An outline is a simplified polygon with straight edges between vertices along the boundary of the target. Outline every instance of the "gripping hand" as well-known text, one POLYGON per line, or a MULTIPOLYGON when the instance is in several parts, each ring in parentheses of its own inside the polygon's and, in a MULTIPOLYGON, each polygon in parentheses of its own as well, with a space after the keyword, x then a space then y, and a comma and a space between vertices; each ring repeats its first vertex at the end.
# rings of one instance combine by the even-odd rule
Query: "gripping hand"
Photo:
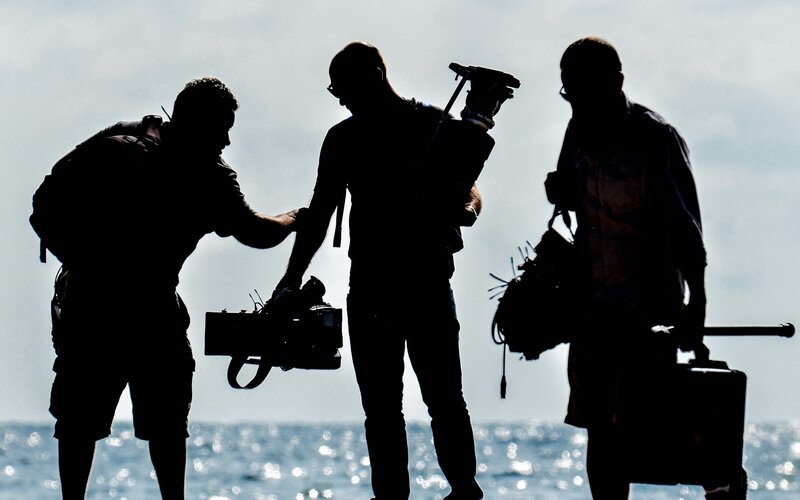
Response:
POLYGON ((471 87, 467 95, 465 108, 461 112, 462 119, 474 122, 488 129, 494 126, 493 118, 499 111, 502 104, 507 100, 513 97, 513 88, 519 88, 521 82, 511 75, 500 71, 473 66, 466 67, 451 62, 450 68, 464 78, 470 81, 471 87))

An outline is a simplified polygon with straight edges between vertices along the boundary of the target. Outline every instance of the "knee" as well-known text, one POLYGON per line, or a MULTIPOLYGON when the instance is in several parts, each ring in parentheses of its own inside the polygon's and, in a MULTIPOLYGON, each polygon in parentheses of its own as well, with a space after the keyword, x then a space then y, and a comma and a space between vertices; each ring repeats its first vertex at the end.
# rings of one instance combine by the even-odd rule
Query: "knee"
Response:
POLYGON ((454 397, 445 399, 431 401, 428 405, 428 413, 432 420, 460 420, 469 418, 469 412, 465 400, 461 397, 454 397))

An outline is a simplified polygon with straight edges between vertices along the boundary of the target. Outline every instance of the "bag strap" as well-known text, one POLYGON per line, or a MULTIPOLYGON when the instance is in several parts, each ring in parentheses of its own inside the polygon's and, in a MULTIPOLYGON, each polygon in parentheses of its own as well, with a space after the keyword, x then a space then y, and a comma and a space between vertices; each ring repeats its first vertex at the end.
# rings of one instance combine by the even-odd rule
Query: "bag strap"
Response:
POLYGON ((272 367, 263 358, 250 358, 247 356, 236 355, 231 357, 227 372, 227 379, 230 386, 236 389, 252 389, 260 385, 266 378, 272 367), (243 386, 238 383, 237 378, 244 364, 257 364, 258 366, 256 373, 250 381, 243 386))
POLYGON ((347 190, 346 185, 341 191, 340 197, 337 203, 336 222, 333 238, 333 246, 337 248, 341 246, 341 240, 343 217, 345 203, 347 190))
POLYGON ((572 224, 572 219, 569 213, 569 211, 555 204, 553 212, 548 222, 548 228, 552 228, 556 218, 560 215, 571 236, 574 238, 574 233, 571 226, 572 224))

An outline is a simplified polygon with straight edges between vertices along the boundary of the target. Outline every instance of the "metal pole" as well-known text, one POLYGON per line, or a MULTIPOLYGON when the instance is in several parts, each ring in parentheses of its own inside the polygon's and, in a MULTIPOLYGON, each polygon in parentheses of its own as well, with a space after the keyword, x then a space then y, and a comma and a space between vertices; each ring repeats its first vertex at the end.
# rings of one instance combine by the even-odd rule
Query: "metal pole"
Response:
POLYGON ((778 325, 755 325, 733 326, 705 326, 703 332, 703 336, 776 336, 788 338, 792 338, 795 332, 795 327, 791 322, 778 325))

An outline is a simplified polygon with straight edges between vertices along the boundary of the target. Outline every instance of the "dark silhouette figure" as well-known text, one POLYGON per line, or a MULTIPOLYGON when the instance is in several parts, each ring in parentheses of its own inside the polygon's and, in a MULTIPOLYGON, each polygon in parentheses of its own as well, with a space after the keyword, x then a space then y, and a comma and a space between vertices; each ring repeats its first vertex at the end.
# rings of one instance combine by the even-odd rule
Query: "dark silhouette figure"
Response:
POLYGON ((297 209, 274 217, 255 212, 244 199, 234 172, 219 156, 227 145, 238 102, 227 86, 216 78, 202 78, 189 82, 176 98, 171 121, 162 124, 159 116, 148 116, 140 122, 120 122, 88 139, 57 163, 33 196, 34 212, 29 220, 45 246, 63 263, 60 293, 54 312, 55 379, 52 387, 50 412, 56 418, 55 436, 59 441, 59 466, 63 499, 84 499, 96 441, 109 435, 117 401, 126 385, 130 388, 136 437, 149 441, 149 450, 163 499, 184 499, 187 425, 195 363, 186 333, 189 322, 188 312, 176 290, 181 267, 203 236, 214 231, 221 237, 232 236, 244 244, 259 248, 271 248, 284 240, 295 227, 297 209))
POLYGON ((507 97, 500 89, 480 91, 473 82, 461 120, 449 117, 438 127, 443 110, 398 95, 388 81, 385 63, 377 48, 362 42, 352 42, 335 55, 329 67, 331 84, 328 89, 353 115, 329 129, 322 146, 316 183, 303 229, 298 232, 286 272, 275 291, 298 286, 314 255, 321 246, 334 211, 347 190, 351 198, 349 225, 350 282, 347 306, 351 352, 365 416, 365 428, 375 497, 380 500, 409 498, 408 449, 402 405, 404 358, 406 348, 428 410, 439 464, 451 487, 450 499, 482 498, 483 494, 476 481, 476 460, 471 422, 462 391, 459 345, 459 327, 450 280, 454 271, 453 254, 462 248, 460 227, 474 224, 482 201, 474 183, 495 142, 486 132, 493 124, 492 117, 507 97))
MULTIPOLYGON (((624 471, 626 461, 636 458, 623 455, 619 409, 625 405, 625 391, 647 367, 675 363, 676 346, 648 333, 654 325, 673 325, 688 333, 678 341, 682 350, 694 350, 705 319, 706 298, 704 280, 706 261, 699 206, 687 146, 677 130, 654 111, 630 101, 622 90, 624 78, 616 48, 599 37, 578 39, 565 50, 561 60, 562 97, 572 106, 572 117, 567 128, 556 172, 549 173, 545 185, 549 201, 577 214, 575 242, 582 257, 582 271, 586 284, 587 325, 570 347, 568 371, 571 391, 566 422, 588 430, 587 470, 593 498, 607 500, 628 499, 629 487, 624 471)), ((744 498, 726 485, 706 485, 708 498, 744 498)))

